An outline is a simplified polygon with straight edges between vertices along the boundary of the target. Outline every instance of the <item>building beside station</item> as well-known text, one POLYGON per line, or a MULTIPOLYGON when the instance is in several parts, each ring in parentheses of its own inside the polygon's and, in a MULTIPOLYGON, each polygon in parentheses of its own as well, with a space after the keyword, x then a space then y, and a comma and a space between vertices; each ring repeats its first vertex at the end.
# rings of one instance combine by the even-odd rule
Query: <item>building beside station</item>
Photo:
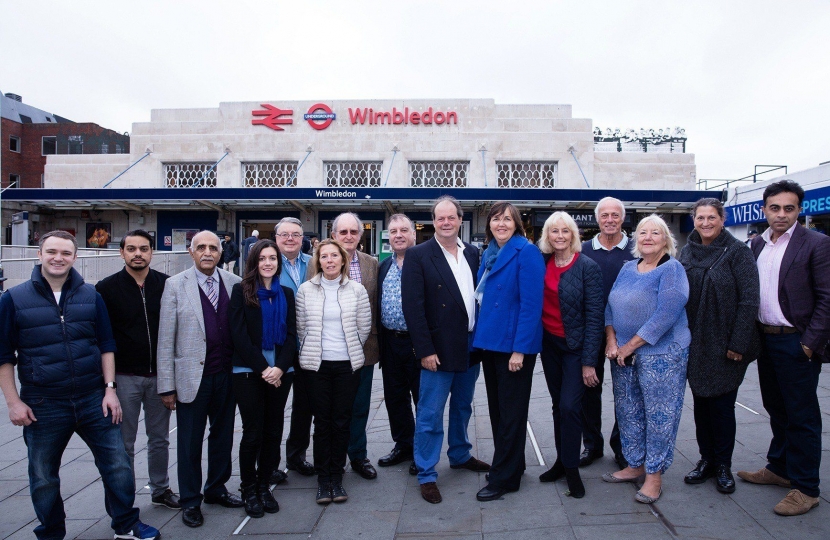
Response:
POLYGON ((356 211, 365 223, 364 250, 376 255, 383 250, 382 231, 390 214, 403 211, 416 222, 420 242, 432 235, 430 205, 441 194, 455 195, 465 210, 462 238, 471 242, 483 239, 488 206, 498 200, 512 200, 521 210, 527 232, 537 235, 546 216, 562 208, 572 213, 588 235, 594 231, 593 209, 600 198, 611 195, 624 201, 628 209, 626 228, 631 229, 640 216, 659 211, 682 238, 687 209, 698 197, 694 155, 687 152, 683 130, 600 130, 588 118, 573 118, 571 105, 504 105, 489 99, 274 101, 220 103, 217 108, 152 110, 149 122, 133 123, 128 154, 49 155, 42 189, 7 190, 2 199, 4 225, 15 215, 19 226, 25 222, 31 237, 56 228, 72 230, 79 235, 103 228, 115 242, 128 230, 140 227, 155 233, 158 250, 181 249, 193 231, 208 229, 244 238, 255 228, 267 236, 281 217, 293 216, 303 220, 305 232, 327 237, 333 218, 342 211, 356 211))

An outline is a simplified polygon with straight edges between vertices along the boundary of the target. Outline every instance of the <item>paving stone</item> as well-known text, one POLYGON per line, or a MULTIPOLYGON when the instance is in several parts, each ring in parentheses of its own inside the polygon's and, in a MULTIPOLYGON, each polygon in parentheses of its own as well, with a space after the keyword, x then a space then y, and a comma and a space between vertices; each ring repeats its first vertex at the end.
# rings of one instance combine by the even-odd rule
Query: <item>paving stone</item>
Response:
POLYGON ((553 538, 557 540, 565 540, 576 539, 573 530, 570 526, 564 526, 562 527, 545 527, 541 528, 493 532, 486 532, 482 535, 484 540, 537 540, 540 538, 553 538))
MULTIPOLYGON (((607 540, 612 537, 615 540, 641 540, 646 539, 650 540, 667 539, 674 538, 662 524, 652 523, 650 524, 636 524, 622 525, 618 524, 608 525, 598 525, 574 526, 573 531, 574 537, 578 540, 607 540)), ((696 538, 692 534, 689 538, 696 538)))
MULTIPOLYGON (((327 507, 323 505, 319 505, 315 503, 316 488, 314 489, 294 490, 290 499, 284 497, 280 499, 280 511, 275 514, 267 514, 262 518, 249 520, 240 533, 248 535, 257 534, 284 533, 311 533, 322 514, 326 511, 327 507)), ((232 531, 244 520, 244 511, 241 518, 235 520, 235 524, 232 531)), ((352 510, 356 510, 357 505, 352 505, 352 510)), ((350 504, 350 501, 344 504, 350 504)))
MULTIPOLYGON (((389 511, 367 510, 361 507, 357 508, 353 507, 345 512, 333 512, 327 509, 323 514, 312 532, 312 537, 353 539, 360 538, 394 538, 400 513, 400 507, 395 511, 389 511), (350 516, 360 515, 360 519, 347 519, 350 516)), ((343 504, 329 505, 332 511, 352 504, 351 492, 349 501, 343 504)))

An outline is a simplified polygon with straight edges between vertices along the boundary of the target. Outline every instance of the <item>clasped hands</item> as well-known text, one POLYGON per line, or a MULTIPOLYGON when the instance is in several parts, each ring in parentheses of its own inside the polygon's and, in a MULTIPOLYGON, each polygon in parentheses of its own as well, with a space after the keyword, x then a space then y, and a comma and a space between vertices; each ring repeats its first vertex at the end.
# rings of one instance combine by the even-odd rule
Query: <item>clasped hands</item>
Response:
POLYGON ((262 378, 268 383, 278 387, 281 385, 281 376, 283 375, 283 371, 277 367, 267 367, 262 373, 262 378))

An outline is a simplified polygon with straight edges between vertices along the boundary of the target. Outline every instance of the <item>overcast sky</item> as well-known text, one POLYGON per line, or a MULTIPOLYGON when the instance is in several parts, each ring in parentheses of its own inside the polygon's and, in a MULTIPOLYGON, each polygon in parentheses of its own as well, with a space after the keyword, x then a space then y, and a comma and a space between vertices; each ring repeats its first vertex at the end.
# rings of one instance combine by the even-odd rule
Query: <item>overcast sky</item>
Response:
POLYGON ((118 131, 131 131, 133 121, 149 121, 151 108, 217 107, 223 101, 272 101, 296 99, 417 98, 493 98, 498 103, 572 104, 574 117, 592 119, 595 126, 627 128, 682 126, 689 136, 687 150, 696 154, 697 178, 735 178, 751 174, 755 164, 787 164, 791 171, 814 167, 830 157, 830 1, 802 1, 554 1, 293 1, 22 1, 0 0, 0 91, 20 94, 26 103, 76 121, 91 121, 118 131))

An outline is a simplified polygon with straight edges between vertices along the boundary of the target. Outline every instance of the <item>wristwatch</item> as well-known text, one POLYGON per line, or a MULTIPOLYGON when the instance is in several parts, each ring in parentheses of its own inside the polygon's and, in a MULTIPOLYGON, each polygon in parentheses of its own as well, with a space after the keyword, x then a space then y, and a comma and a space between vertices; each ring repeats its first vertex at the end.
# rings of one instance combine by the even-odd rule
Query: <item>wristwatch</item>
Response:
POLYGON ((105 388, 109 388, 116 389, 117 387, 117 383, 114 381, 112 382, 105 383, 105 388))

